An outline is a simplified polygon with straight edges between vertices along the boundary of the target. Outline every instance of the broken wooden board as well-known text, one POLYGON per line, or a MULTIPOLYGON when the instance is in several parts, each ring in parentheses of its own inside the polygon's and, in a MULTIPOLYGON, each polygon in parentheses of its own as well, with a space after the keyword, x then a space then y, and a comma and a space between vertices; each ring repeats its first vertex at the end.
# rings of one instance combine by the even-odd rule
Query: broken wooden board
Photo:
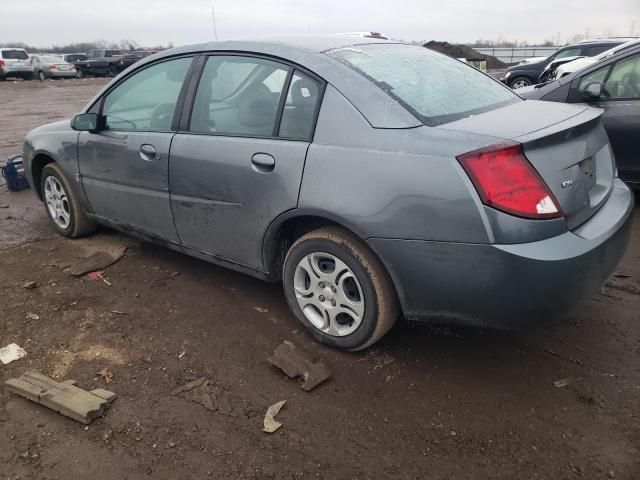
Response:
POLYGON ((96 389, 89 392, 76 386, 74 380, 70 380, 60 383, 37 372, 27 372, 17 378, 8 380, 6 384, 9 391, 53 410, 63 415, 85 424, 89 424, 96 418, 100 417, 116 398, 115 393, 102 389, 96 389))
POLYGON ((309 391, 330 377, 331 373, 327 366, 321 361, 315 362, 299 349, 292 343, 288 341, 284 341, 274 352, 268 360, 271 364, 281 369, 289 378, 299 377, 303 380, 301 386, 305 391, 309 391))
POLYGON ((84 259, 77 264, 71 267, 70 272, 72 276, 80 276, 90 272, 103 270, 116 262, 122 258, 126 250, 126 246, 116 252, 100 251, 96 252, 88 257, 84 259))
POLYGON ((279 413, 282 407, 287 403, 285 399, 270 406, 267 411, 264 418, 263 425, 263 431, 267 433, 273 433, 279 429, 283 424, 275 420, 275 416, 279 413))

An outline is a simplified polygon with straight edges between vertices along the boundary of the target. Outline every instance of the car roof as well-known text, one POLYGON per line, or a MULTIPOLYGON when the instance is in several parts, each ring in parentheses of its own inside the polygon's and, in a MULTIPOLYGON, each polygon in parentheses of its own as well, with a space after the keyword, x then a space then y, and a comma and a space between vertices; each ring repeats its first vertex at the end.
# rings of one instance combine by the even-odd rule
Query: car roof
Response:
MULTIPOLYGON (((324 53, 334 49, 356 47, 361 45, 380 44, 410 46, 402 42, 346 35, 307 35, 298 37, 271 38, 262 40, 234 41, 222 41, 183 46, 159 52, 144 58, 122 73, 126 74, 162 59, 191 54, 195 55, 213 52, 246 53, 271 57, 298 65, 323 79, 335 88, 353 104, 374 128, 409 128, 423 126, 419 120, 375 84, 353 69, 324 53)), ((88 105, 86 111, 112 84, 108 84, 88 105)))

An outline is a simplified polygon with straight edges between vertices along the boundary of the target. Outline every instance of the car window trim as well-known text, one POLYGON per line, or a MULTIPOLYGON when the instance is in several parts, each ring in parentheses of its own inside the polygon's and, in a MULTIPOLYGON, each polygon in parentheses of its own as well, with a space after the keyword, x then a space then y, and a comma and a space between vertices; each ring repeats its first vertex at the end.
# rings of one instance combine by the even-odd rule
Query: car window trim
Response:
POLYGON ((199 57, 203 59, 192 79, 192 83, 186 97, 177 133, 196 135, 225 137, 248 138, 295 141, 313 143, 320 107, 322 103, 327 84, 323 78, 308 69, 289 60, 280 57, 247 51, 229 50, 231 51, 218 50, 214 51, 203 52, 199 57), (193 132, 189 130, 190 123, 198 87, 208 58, 215 56, 235 56, 267 60, 279 63, 288 68, 287 78, 283 87, 283 95, 281 95, 279 108, 277 113, 274 131, 271 136, 260 136, 256 135, 209 132, 193 132), (319 87, 316 108, 313 119, 313 123, 310 136, 304 139, 278 136, 285 104, 281 101, 288 94, 293 73, 297 70, 317 82, 319 87))
POLYGON ((191 62, 186 72, 180 92, 176 101, 176 106, 169 130, 145 129, 136 130, 119 128, 120 129, 109 128, 104 130, 116 132, 147 133, 176 133, 174 126, 178 123, 177 121, 180 117, 176 117, 177 112, 182 110, 186 93, 185 84, 186 86, 194 72, 194 63, 197 57, 192 53, 166 57, 150 63, 140 66, 112 85, 86 110, 90 113, 98 104, 98 116, 104 120, 103 108, 106 98, 118 87, 133 76, 148 68, 170 61, 186 58, 190 58, 191 62))

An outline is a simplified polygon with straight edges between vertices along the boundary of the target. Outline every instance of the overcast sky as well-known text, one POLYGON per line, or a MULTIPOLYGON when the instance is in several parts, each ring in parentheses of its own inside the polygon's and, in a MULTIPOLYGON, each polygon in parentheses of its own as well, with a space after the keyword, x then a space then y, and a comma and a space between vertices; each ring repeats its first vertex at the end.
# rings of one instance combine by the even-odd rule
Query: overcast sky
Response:
POLYGON ((108 41, 133 40, 142 45, 166 44, 170 42, 176 45, 205 41, 213 38, 211 6, 215 5, 218 39, 231 39, 316 33, 329 33, 371 30, 384 32, 394 38, 406 40, 444 40, 452 42, 470 42, 479 38, 492 39, 515 39, 539 42, 559 36, 562 42, 577 33, 596 35, 628 35, 632 27, 640 36, 640 0, 471 0, 0 0, 0 42, 20 41, 38 46, 104 39, 108 41))

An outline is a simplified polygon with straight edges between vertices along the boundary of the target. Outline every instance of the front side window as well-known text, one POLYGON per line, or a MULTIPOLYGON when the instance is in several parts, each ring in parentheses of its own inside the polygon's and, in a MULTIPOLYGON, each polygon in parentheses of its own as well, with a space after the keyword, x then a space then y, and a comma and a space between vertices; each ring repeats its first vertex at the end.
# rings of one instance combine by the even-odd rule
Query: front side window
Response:
POLYGON ((379 45, 370 44, 336 49, 328 52, 330 56, 346 64, 366 77, 402 104, 426 125, 435 126, 498 108, 521 100, 513 91, 467 64, 422 47, 395 44, 379 45))
POLYGON ((171 125, 177 102, 182 86, 191 62, 191 58, 182 58, 164 62, 145 68, 122 82, 105 97, 102 113, 106 119, 106 125, 108 129, 135 131, 166 131, 171 129, 171 125))
POLYGON ((636 54, 626 59, 618 61, 614 66, 604 86, 604 92, 609 98, 616 99, 636 99, 640 98, 640 54, 636 54))
POLYGON ((579 84, 578 90, 582 93, 590 83, 598 83, 603 84, 604 81, 611 66, 607 66, 602 68, 588 74, 582 77, 579 84))
POLYGON ((579 56, 581 53, 581 49, 579 48, 572 48, 570 49, 564 50, 558 53, 553 59, 559 59, 567 57, 575 56, 579 56))
POLYGON ((289 67, 274 61, 260 58, 221 55, 209 57, 203 71, 196 95, 189 128, 190 132, 216 134, 269 137, 274 135, 279 105, 289 70, 289 67))

